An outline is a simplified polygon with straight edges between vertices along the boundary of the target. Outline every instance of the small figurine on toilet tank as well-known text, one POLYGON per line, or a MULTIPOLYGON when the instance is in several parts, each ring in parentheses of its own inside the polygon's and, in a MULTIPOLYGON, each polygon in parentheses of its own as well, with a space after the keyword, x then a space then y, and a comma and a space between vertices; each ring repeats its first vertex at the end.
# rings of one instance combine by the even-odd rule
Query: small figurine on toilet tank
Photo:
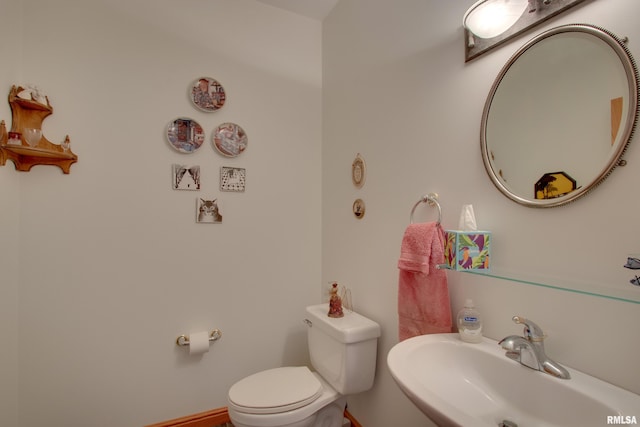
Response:
POLYGON ((344 316, 341 298, 338 295, 338 284, 334 282, 330 291, 329 309, 328 316, 334 318, 339 318, 344 316))

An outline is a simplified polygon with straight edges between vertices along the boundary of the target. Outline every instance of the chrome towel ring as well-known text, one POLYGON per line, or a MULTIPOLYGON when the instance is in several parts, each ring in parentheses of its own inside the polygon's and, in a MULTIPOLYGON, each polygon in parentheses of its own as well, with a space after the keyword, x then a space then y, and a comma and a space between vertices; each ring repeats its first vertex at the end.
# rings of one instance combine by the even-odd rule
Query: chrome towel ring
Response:
POLYGON ((425 195, 419 200, 415 204, 412 209, 410 215, 410 223, 413 223, 413 216, 416 209, 418 205, 422 203, 426 203, 432 206, 436 206, 438 210, 438 216, 437 225, 441 224, 441 216, 442 214, 441 207, 438 201, 438 193, 430 193, 425 195))

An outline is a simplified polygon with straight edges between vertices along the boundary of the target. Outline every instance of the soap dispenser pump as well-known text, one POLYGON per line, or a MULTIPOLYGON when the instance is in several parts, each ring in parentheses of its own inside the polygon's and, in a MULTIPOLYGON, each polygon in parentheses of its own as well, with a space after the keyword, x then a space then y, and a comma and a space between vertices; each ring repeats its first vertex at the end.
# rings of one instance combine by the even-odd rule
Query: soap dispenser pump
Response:
POLYGON ((476 309, 472 300, 473 299, 466 299, 464 308, 459 311, 457 317, 457 324, 459 335, 462 341, 473 343, 478 343, 482 342, 482 320, 480 314, 476 309))

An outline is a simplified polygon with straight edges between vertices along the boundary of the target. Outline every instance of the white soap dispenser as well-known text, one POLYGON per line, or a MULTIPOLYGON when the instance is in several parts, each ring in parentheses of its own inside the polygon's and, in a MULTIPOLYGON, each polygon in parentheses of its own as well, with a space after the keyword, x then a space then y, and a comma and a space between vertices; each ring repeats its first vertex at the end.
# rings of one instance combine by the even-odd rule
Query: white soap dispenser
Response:
POLYGON ((466 299, 464 308, 459 311, 457 317, 457 324, 459 335, 462 341, 473 343, 478 343, 482 342, 482 320, 478 311, 476 310, 472 299, 466 299))

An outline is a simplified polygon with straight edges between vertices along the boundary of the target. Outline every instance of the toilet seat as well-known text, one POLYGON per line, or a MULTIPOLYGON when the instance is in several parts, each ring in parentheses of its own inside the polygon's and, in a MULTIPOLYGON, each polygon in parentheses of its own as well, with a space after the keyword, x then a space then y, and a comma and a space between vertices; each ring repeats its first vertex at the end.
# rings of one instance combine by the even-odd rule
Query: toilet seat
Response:
POLYGON ((231 387, 228 393, 229 403, 233 405, 235 410, 249 414, 276 414, 294 410, 308 405, 318 399, 323 393, 323 386, 316 376, 305 366, 300 367, 282 367, 259 372, 242 379, 231 387))

